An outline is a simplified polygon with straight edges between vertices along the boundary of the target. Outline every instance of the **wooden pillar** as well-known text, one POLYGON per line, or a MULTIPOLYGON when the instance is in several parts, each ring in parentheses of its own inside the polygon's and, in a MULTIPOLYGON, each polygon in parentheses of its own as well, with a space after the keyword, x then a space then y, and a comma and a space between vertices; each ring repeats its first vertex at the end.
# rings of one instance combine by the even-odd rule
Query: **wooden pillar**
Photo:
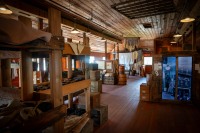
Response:
POLYGON ((90 115, 89 111, 90 113, 90 88, 86 88, 85 90, 84 88, 85 97, 86 105, 85 109, 87 113, 88 111, 89 116, 90 115))
POLYGON ((32 100, 33 90, 33 73, 32 58, 32 54, 30 52, 23 50, 21 53, 21 72, 20 70, 21 74, 21 99, 26 101, 27 100, 32 100))
POLYGON ((68 78, 72 78, 72 60, 71 55, 66 56, 69 58, 67 58, 68 60, 67 59, 68 64, 68 78))
MULTIPOLYGON (((20 70, 21 74, 21 99, 26 101, 27 100, 32 100, 33 90, 33 73, 32 58, 32 54, 26 50, 27 51, 23 50, 22 49, 21 56, 21 72, 20 70)), ((24 16, 19 16, 19 21, 23 22, 27 27, 32 27, 32 22, 30 18, 22 17, 24 16)))
POLYGON ((85 31, 83 34, 83 45, 85 45, 86 47, 87 43, 87 39, 85 31))
MULTIPOLYGON (((49 57, 50 59, 50 63, 49 61, 50 67, 50 79, 51 97, 52 101, 54 108, 63 104, 62 87, 62 54, 61 50, 52 50, 49 57)), ((61 36, 61 13, 59 10, 49 7, 51 8, 48 8, 49 29, 53 36, 61 36)), ((59 133, 63 133, 64 131, 64 119, 61 119, 54 124, 54 132, 59 133)), ((52 43, 51 41, 50 44, 51 45, 57 45, 56 42, 52 43)))
POLYGON ((85 55, 85 79, 89 79, 89 56, 87 55, 85 55))
POLYGON ((116 54, 115 47, 116 45, 114 43, 114 49, 113 60, 117 59, 116 58, 116 54))
MULTIPOLYGON (((105 61, 107 61, 107 41, 105 41, 105 61)), ((105 70, 106 68, 106 62, 105 64, 105 70)))
MULTIPOLYGON (((68 78, 72 78, 72 60, 71 55, 66 56, 69 58, 67 58, 68 60, 67 59, 68 64, 68 78)), ((72 39, 71 38, 67 38, 67 42, 72 42, 72 39)))
POLYGON ((1 63, 1 58, 0 60, 0 89, 2 86, 2 75, 1 68, 2 70, 1 63))
POLYGON ((119 61, 119 44, 117 44, 117 58, 119 61))
POLYGON ((11 77, 11 59, 2 59, 1 63, 2 67, 2 86, 5 87, 11 87, 12 85, 11 80, 12 82, 11 77))
POLYGON ((196 22, 194 21, 192 25, 192 50, 195 51, 196 51, 196 22))
POLYGON ((68 108, 72 108, 73 106, 73 93, 69 93, 71 94, 68 94, 68 108))

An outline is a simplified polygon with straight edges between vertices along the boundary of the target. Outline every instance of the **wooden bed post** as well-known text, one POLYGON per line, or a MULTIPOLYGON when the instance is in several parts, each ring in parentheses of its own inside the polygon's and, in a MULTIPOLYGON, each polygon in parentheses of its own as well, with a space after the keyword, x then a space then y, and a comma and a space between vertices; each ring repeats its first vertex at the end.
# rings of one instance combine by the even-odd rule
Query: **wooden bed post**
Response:
POLYGON ((1 66, 2 64, 2 76, 1 74, 2 78, 2 86, 5 87, 11 87, 12 86, 11 81, 11 59, 2 59, 1 64, 2 62, 1 66))
MULTIPOLYGON (((51 97, 52 101, 54 108, 63 104, 62 87, 62 54, 61 50, 52 50, 49 57, 50 59, 49 65, 50 67, 50 79, 51 97)), ((58 10, 50 7, 49 9, 48 7, 48 14, 49 26, 49 30, 52 34, 54 36, 61 36, 61 12, 58 10)), ((57 133, 63 133, 64 131, 64 118, 55 123, 54 126, 54 132, 57 133)), ((57 45, 57 44, 50 42, 50 45, 57 45)))
MULTIPOLYGON (((20 66, 21 72, 21 99, 26 101, 27 100, 32 100, 33 90, 33 73, 32 58, 32 54, 26 50, 22 50, 21 55, 21 68, 20 66)), ((19 16, 19 21, 23 22, 26 26, 31 27, 32 27, 32 23, 30 18, 22 17, 24 16, 19 16)))

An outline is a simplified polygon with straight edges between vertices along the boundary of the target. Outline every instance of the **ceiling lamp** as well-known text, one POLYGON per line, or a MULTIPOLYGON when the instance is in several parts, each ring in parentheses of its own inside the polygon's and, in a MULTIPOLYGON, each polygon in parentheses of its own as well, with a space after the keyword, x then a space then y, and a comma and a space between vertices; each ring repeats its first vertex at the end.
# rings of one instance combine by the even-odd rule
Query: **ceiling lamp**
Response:
POLYGON ((76 34, 80 33, 75 27, 71 32, 71 33, 76 34))
POLYGON ((176 44, 177 42, 173 40, 174 41, 169 42, 172 44, 176 44))
POLYGON ((196 19, 194 18, 187 17, 179 21, 185 23, 194 21, 196 19))
POLYGON ((178 33, 172 36, 175 37, 177 38, 182 36, 182 35, 178 33))
POLYGON ((0 1, 0 13, 3 14, 12 14, 13 13, 4 3, 0 1))
POLYGON ((107 40, 103 37, 98 41, 105 42, 107 40))
MULTIPOLYGON (((74 28, 71 32, 71 33, 76 34, 81 33, 77 30, 76 26, 76 22, 74 22, 74 28)), ((74 21, 76 21, 76 18, 74 18, 74 21)))

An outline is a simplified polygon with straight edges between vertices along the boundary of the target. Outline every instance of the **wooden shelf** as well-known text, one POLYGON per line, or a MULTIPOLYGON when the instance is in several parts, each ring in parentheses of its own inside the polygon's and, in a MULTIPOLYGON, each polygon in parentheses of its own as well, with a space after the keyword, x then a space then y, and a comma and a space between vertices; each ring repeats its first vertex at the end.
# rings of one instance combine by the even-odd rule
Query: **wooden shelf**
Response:
MULTIPOLYGON (((86 80, 80 81, 72 83, 62 86, 62 95, 65 96, 69 94, 74 93, 80 90, 85 89, 89 87, 90 87, 90 82, 92 82, 88 79, 86 80)), ((51 93, 51 89, 46 89, 48 90, 41 90, 38 92, 36 93, 50 95, 51 93)))

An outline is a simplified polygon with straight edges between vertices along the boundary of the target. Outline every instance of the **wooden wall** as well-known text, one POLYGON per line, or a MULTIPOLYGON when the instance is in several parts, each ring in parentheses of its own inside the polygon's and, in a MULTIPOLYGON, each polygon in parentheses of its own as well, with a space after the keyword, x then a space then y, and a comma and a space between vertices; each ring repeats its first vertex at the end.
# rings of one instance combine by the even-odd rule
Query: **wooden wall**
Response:
POLYGON ((154 40, 152 39, 149 39, 145 40, 140 40, 139 44, 139 48, 148 49, 148 51, 153 52, 154 52, 154 40))

